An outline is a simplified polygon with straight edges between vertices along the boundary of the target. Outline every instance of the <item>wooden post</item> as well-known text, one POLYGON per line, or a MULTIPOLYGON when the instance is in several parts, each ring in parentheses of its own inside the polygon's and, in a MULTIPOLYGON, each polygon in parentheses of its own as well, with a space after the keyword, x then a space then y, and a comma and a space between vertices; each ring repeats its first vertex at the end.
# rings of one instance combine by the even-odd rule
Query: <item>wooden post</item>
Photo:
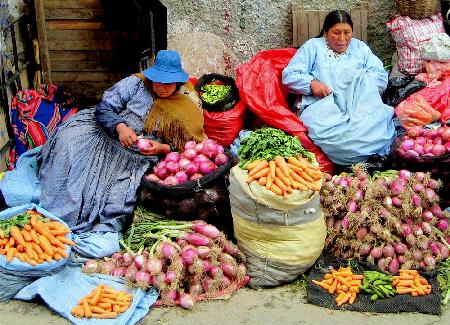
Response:
POLYGON ((44 0, 35 0, 36 19, 37 25, 38 37, 39 41, 41 69, 42 73, 42 78, 44 83, 51 83, 52 79, 49 56, 47 44, 46 24, 45 20, 44 5, 44 0))

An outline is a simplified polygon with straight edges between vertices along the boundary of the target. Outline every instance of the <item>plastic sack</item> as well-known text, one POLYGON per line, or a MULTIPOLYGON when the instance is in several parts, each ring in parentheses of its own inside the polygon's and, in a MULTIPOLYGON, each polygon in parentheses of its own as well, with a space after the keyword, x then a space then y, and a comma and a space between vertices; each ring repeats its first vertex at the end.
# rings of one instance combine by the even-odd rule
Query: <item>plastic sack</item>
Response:
POLYGON ((382 98, 384 103, 390 106, 396 106, 405 99, 412 94, 418 91, 427 85, 423 82, 415 79, 414 76, 407 76, 403 77, 396 77, 389 80, 387 87, 383 94, 382 98))
POLYGON ((430 40, 422 45, 422 58, 426 60, 430 60, 444 62, 450 60, 450 37, 445 33, 440 33, 432 36, 430 40))
POLYGON ((441 117, 440 112, 434 109, 428 103, 421 95, 417 94, 411 98, 402 102, 395 108, 395 112, 397 116, 400 120, 402 126, 408 130, 409 129, 415 126, 424 126, 440 119, 441 117))
MULTIPOLYGON (((46 262, 33 266, 27 263, 19 261, 16 257, 9 263, 6 262, 6 256, 0 254, 0 301, 5 301, 12 298, 17 292, 27 285, 39 278, 45 276, 47 276, 60 271, 66 264, 68 259, 64 258, 59 261, 46 262)), ((0 212, 0 220, 8 219, 29 210, 34 210, 51 219, 59 222, 68 227, 65 222, 46 210, 34 204, 29 204, 11 208, 0 212)), ((67 245, 66 252, 70 256, 71 247, 67 245)), ((69 239, 72 239, 72 234, 70 233, 65 236, 69 239)))
POLYGON ((78 234, 73 234, 73 239, 77 244, 77 246, 73 246, 72 250, 82 257, 94 259, 110 256, 114 253, 120 250, 119 239, 119 233, 113 232, 85 232, 78 234))
POLYGON ((37 159, 42 147, 43 146, 39 146, 23 153, 16 162, 16 166, 13 170, 5 172, 5 174, 0 186, 3 195, 6 203, 9 207, 13 207, 31 203, 39 203, 41 192, 41 186, 37 176, 38 174, 38 164, 37 159))
POLYGON ((31 300, 38 296, 53 310, 62 316, 68 319, 71 323, 79 325, 83 324, 90 325, 100 324, 119 325, 131 325, 136 323, 144 317, 149 311, 150 307, 154 304, 158 297, 158 293, 153 288, 146 292, 138 288, 128 288, 120 278, 101 275, 89 276, 81 272, 81 268, 74 268, 68 267, 59 273, 54 275, 42 278, 22 289, 14 298, 21 300, 31 300), (104 284, 120 291, 124 290, 133 294, 133 300, 131 306, 123 313, 119 313, 117 318, 107 320, 91 318, 77 318, 71 315, 71 309, 76 306, 81 298, 92 292, 99 284, 104 284))
POLYGON ((307 135, 307 131, 301 120, 290 110, 287 102, 288 92, 287 88, 282 84, 281 79, 282 71, 287 65, 296 52, 296 48, 286 48, 261 51, 254 56, 250 61, 239 66, 236 71, 237 75, 236 83, 239 90, 241 99, 246 103, 249 109, 260 119, 269 126, 280 129, 291 135, 297 136, 305 149, 314 153, 323 171, 329 172, 333 172, 333 164, 323 152, 313 142, 307 135))
POLYGON ((420 95, 430 104, 432 108, 440 112, 441 114, 441 121, 444 125, 450 118, 450 76, 449 76, 435 87, 427 87, 412 96, 420 95))
POLYGON ((204 120, 204 130, 207 136, 223 146, 226 147, 230 146, 241 130, 242 130, 247 110, 245 103, 242 101, 238 101, 232 109, 222 112, 210 112, 206 110, 203 110, 204 120))
POLYGON ((231 169, 229 190, 235 236, 239 248, 246 256, 247 273, 250 277, 249 286, 255 288, 274 287, 293 280, 312 266, 323 250, 326 234, 326 228, 323 213, 320 207, 320 196, 318 192, 308 191, 295 191, 288 199, 278 196, 254 182, 246 184, 247 172, 236 166, 231 169))

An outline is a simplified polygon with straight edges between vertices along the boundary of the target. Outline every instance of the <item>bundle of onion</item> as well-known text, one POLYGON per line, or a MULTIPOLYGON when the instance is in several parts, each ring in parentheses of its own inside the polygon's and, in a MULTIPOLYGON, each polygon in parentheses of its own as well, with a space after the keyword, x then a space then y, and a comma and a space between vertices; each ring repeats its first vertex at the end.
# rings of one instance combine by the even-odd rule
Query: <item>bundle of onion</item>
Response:
POLYGON ((352 174, 342 174, 329 179, 324 183, 321 193, 321 200, 326 219, 328 233, 326 241, 326 249, 330 250, 335 256, 346 258, 354 258, 376 265, 383 271, 389 271, 395 273, 399 268, 412 269, 434 269, 438 261, 446 259, 449 255, 450 233, 448 215, 438 206, 439 198, 436 191, 441 184, 427 174, 419 172, 413 173, 406 170, 375 173, 372 177, 358 165, 352 174))

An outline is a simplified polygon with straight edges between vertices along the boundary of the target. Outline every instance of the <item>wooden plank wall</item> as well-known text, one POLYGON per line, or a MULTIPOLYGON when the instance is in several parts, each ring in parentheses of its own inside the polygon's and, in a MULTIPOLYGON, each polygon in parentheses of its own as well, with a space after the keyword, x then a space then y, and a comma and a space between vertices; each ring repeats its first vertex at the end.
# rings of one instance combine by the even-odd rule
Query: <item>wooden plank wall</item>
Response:
MULTIPOLYGON (((299 47, 309 39, 317 36, 320 32, 325 18, 329 11, 323 10, 302 10, 295 5, 292 5, 293 31, 293 47, 299 47)), ((367 16, 368 12, 367 9, 355 9, 349 11, 353 22, 353 37, 367 42, 367 16)))
POLYGON ((82 102, 95 103, 100 99, 104 90, 108 88, 123 77, 118 71, 117 65, 114 70, 114 39, 120 32, 108 30, 104 22, 105 12, 102 6, 102 0, 35 0, 41 56, 41 65, 43 73, 43 82, 51 82, 69 87, 79 96, 84 97, 82 102))

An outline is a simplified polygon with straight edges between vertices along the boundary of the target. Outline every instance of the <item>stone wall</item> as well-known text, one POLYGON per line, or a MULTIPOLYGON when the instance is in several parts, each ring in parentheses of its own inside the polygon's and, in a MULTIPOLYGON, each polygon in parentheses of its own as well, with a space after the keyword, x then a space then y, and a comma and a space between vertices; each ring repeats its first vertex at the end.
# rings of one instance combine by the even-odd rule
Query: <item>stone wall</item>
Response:
POLYGON ((226 72, 232 75, 236 66, 252 57, 256 53, 265 49, 288 47, 292 44, 292 22, 291 5, 296 4, 302 9, 320 9, 324 10, 349 9, 363 5, 369 9, 368 28, 368 43, 373 50, 385 63, 389 62, 395 47, 393 42, 386 28, 385 24, 388 19, 395 11, 394 0, 338 0, 334 1, 312 0, 201 0, 192 1, 161 0, 168 10, 168 17, 169 49, 173 37, 183 29, 192 29, 193 31, 213 33, 221 38, 227 49, 226 58, 226 72))

